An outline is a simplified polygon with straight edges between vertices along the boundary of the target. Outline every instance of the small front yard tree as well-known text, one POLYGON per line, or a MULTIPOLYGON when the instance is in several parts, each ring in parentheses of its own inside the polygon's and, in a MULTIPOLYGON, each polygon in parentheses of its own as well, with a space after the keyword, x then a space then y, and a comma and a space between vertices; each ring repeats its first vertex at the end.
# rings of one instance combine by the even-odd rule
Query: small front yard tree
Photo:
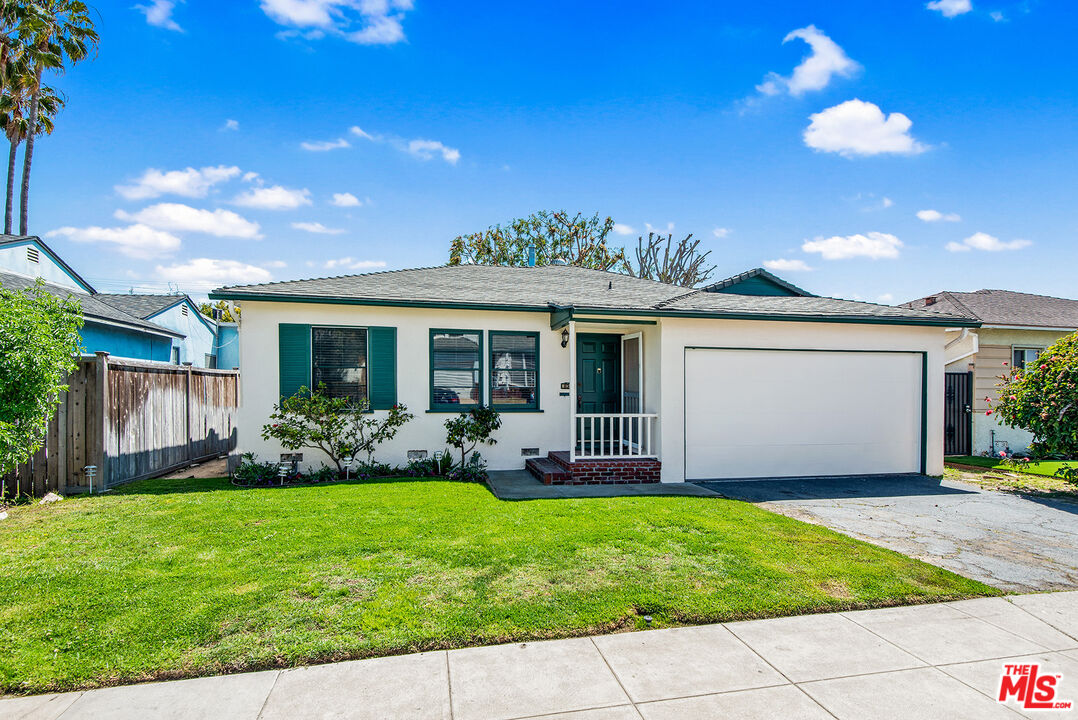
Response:
MULTIPOLYGON (((59 298, 49 293, 39 280, 35 285, 22 290, 11 290, 0 286, 0 476, 4 476, 29 459, 42 446, 49 421, 56 409, 61 391, 67 390, 66 379, 76 367, 83 321, 79 301, 73 297, 59 298)), ((0 487, 0 497, 7 489, 0 487)))
POLYGON ((342 397, 331 397, 325 394, 325 385, 321 383, 315 393, 302 386, 297 393, 275 405, 269 421, 262 429, 263 440, 274 439, 289 451, 307 448, 321 450, 330 458, 339 473, 343 473, 345 462, 350 463, 362 453, 366 453, 369 465, 377 445, 394 437, 400 428, 414 417, 403 404, 394 405, 385 416, 379 417, 369 412, 369 404, 342 397))
POLYGON ((1036 361, 1021 369, 1016 368, 1002 375, 999 384, 999 399, 992 410, 1004 424, 1031 432, 1036 437, 1031 446, 1032 455, 1039 458, 1078 459, 1078 332, 1062 338, 1045 350, 1036 361))
POLYGON ((447 430, 447 444, 461 451, 461 461, 460 470, 465 472, 468 465, 468 457, 476 448, 480 444, 494 445, 498 442, 490 436, 502 425, 500 414, 495 409, 484 407, 476 407, 467 412, 445 421, 445 426, 447 430))

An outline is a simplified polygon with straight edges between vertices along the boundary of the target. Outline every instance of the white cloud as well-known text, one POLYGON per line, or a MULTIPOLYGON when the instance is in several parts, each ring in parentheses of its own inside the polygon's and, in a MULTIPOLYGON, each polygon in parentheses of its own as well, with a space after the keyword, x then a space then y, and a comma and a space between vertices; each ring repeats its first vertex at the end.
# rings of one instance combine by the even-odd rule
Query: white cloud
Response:
POLYGON ((129 213, 123 210, 117 210, 114 215, 117 219, 145 225, 160 230, 206 233, 218 237, 228 237, 254 239, 261 238, 259 224, 248 220, 233 212, 221 209, 211 211, 177 203, 159 203, 145 208, 135 213, 129 213))
POLYGON ((934 209, 925 209, 917 212, 916 217, 925 222, 959 222, 962 218, 956 213, 943 213, 934 209))
POLYGON ((884 304, 889 304, 893 303, 894 299, 893 294, 889 293, 883 293, 877 297, 877 302, 884 304))
POLYGON ((357 207, 362 205, 362 202, 353 194, 345 192, 346 193, 334 193, 332 197, 331 204, 340 207, 357 207))
POLYGON ((402 24, 405 14, 414 7, 412 0, 261 0, 261 9, 278 24, 297 28, 310 29, 305 32, 294 30, 278 33, 279 38, 300 37, 311 40, 316 40, 328 34, 343 38, 351 42, 368 45, 395 44, 406 39, 402 24))
POLYGON ((382 261, 358 260, 358 261, 351 257, 343 257, 345 258, 334 259, 326 261, 324 265, 324 269, 340 269, 363 270, 381 269, 386 267, 386 262, 382 261))
POLYGON ((414 139, 407 142, 407 152, 412 155, 422 160, 430 160, 436 155, 440 154, 443 160, 451 165, 455 165, 459 160, 461 155, 459 150, 454 148, 449 147, 438 141, 422 139, 414 139))
POLYGON ((349 41, 366 45, 383 45, 394 44, 405 39, 402 23, 403 14, 396 14, 392 15, 383 15, 371 18, 365 27, 360 30, 344 35, 349 41))
POLYGON ((232 260, 197 258, 183 263, 156 267, 156 272, 161 281, 174 283, 190 292, 207 292, 220 286, 241 285, 269 282, 274 277, 266 268, 232 260))
POLYGON ((1007 19, 1004 13, 997 10, 989 13, 991 19, 995 22, 1005 22, 1007 19))
POLYGON ((328 227, 318 222, 293 222, 290 226, 294 229, 316 234, 328 234, 330 235, 341 234, 346 231, 342 229, 328 227))
POLYGON ((620 235, 625 236, 634 234, 635 230, 630 226, 626 224, 619 223, 615 223, 612 228, 614 233, 620 235))
POLYGON ((803 260, 779 258, 777 259, 764 261, 763 265, 766 269, 778 272, 805 272, 813 270, 803 260))
POLYGON ((904 244, 895 236, 889 233, 869 232, 864 234, 856 234, 848 236, 818 237, 803 243, 802 250, 807 253, 818 253, 826 260, 839 260, 857 257, 865 257, 873 259, 891 259, 899 257, 899 250, 904 244))
POLYGON ((235 197, 232 202, 240 206, 268 210, 285 210, 294 209, 311 204, 309 189, 291 189, 278 185, 267 187, 256 187, 235 197))
POLYGON ((147 5, 136 5, 133 7, 145 15, 148 24, 159 27, 178 32, 183 32, 181 26, 172 18, 172 14, 175 4, 174 0, 151 0, 151 4, 147 5))
POLYGON ((853 99, 809 116, 811 121, 803 136, 806 145, 818 151, 836 152, 846 157, 875 155, 885 153, 914 154, 923 152, 929 148, 913 138, 909 133, 912 121, 902 113, 892 113, 886 116, 875 104, 853 99))
POLYGON ((1031 241, 1024 239, 1017 239, 1010 241, 1002 241, 998 238, 982 232, 978 232, 966 238, 961 242, 949 242, 944 248, 951 252, 963 252, 973 250, 992 252, 1009 251, 1022 249, 1031 245, 1031 241))
POLYGON ((675 222, 668 222, 666 227, 664 228, 654 226, 649 223, 645 223, 646 230, 650 233, 661 234, 659 235, 671 234, 674 232, 675 226, 675 222))
POLYGON ((723 238, 727 237, 731 234, 732 230, 728 228, 720 227, 715 227, 712 232, 713 236, 717 238, 723 238))
POLYGON ((79 228, 67 226, 46 233, 46 237, 65 237, 75 242, 86 243, 102 243, 129 257, 140 259, 149 259, 169 254, 179 249, 181 242, 180 238, 168 232, 157 230, 143 224, 136 224, 131 226, 109 228, 94 226, 79 228))
POLYGON ((239 175, 241 171, 238 167, 221 165, 199 169, 188 167, 183 170, 163 171, 153 168, 147 169, 140 178, 130 185, 119 185, 114 188, 120 195, 129 200, 138 200, 155 198, 165 194, 173 194, 193 198, 205 197, 214 185, 227 181, 239 175))
POLYGON ((240 125, 238 121, 234 119, 227 119, 221 129, 227 131, 239 131, 240 125))
POLYGON ((882 204, 881 202, 883 208, 889 208, 894 205, 894 201, 890 198, 886 196, 882 198, 882 204))
POLYGON ((261 264, 262 267, 270 269, 282 269, 287 267, 287 263, 283 261, 279 260, 273 260, 261 264))
POLYGON ((969 12, 973 9, 971 0, 934 0, 926 4, 926 8, 939 12, 945 17, 951 18, 969 12))
POLYGON ((776 95, 784 90, 793 96, 800 96, 806 92, 820 90, 826 87, 834 76, 850 77, 860 70, 860 65, 848 57, 841 47, 813 25, 790 32, 783 40, 784 44, 795 39, 804 40, 810 47, 811 51, 794 70, 790 77, 784 77, 772 71, 756 89, 761 93, 767 95, 776 95))
POLYGON ((348 131, 355 136, 379 144, 387 143, 400 151, 426 161, 440 155, 445 162, 454 165, 459 161, 461 154, 458 149, 450 147, 439 141, 419 138, 411 140, 392 135, 385 135, 368 133, 358 126, 352 126, 348 131))
POLYGON ((305 141, 301 143, 301 148, 308 151, 317 152, 321 152, 352 147, 345 138, 337 138, 339 139, 328 141, 305 141))
POLYGON ((349 130, 350 133, 356 136, 375 142, 381 142, 381 136, 376 136, 368 133, 358 126, 352 126, 349 130))

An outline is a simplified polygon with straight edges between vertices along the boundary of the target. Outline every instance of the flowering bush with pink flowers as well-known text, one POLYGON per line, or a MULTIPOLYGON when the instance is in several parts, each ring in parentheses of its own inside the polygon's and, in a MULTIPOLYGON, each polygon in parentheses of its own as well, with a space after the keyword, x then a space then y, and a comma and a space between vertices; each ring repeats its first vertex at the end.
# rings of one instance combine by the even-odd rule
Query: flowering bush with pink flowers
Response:
POLYGON ((1036 362, 1027 364, 1026 368, 1009 370, 999 378, 999 398, 992 409, 1003 424, 1029 431, 1036 437, 1029 450, 1036 458, 1078 459, 1078 332, 1059 340, 1044 351, 1036 362))

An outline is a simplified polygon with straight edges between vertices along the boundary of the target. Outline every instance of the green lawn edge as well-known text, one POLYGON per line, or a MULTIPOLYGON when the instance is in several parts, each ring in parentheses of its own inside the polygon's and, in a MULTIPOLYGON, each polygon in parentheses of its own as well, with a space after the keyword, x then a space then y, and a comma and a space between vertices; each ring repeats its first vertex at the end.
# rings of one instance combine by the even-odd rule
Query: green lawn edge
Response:
POLYGON ((240 490, 223 480, 143 481, 104 496, 72 498, 51 505, 18 507, 0 525, 0 552, 6 560, 5 583, 0 584, 0 691, 9 694, 56 692, 138 682, 260 670, 479 645, 572 637, 647 628, 643 615, 653 616, 652 628, 945 601, 1003 594, 998 590, 943 569, 843 535, 732 500, 679 497, 566 499, 511 503, 497 500, 484 486, 402 478, 279 489, 240 490))
MULTIPOLYGON (((963 465, 988 469, 1050 477, 1054 477, 1056 470, 1068 462, 1064 461, 1052 461, 1024 464, 1019 467, 1012 467, 1005 464, 996 458, 977 456, 949 456, 945 458, 945 462, 954 465, 963 465)), ((1078 465, 1077 461, 1070 461, 1071 466, 1078 465)))

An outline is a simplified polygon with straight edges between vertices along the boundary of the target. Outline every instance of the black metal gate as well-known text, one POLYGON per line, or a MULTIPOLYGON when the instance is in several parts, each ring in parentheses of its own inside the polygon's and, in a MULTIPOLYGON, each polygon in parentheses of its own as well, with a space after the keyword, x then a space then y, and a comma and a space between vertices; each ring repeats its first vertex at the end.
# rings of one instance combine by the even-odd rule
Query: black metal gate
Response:
POLYGON ((959 372, 957 373, 945 373, 944 441, 944 455, 970 455, 972 451, 972 404, 973 372, 959 372))

